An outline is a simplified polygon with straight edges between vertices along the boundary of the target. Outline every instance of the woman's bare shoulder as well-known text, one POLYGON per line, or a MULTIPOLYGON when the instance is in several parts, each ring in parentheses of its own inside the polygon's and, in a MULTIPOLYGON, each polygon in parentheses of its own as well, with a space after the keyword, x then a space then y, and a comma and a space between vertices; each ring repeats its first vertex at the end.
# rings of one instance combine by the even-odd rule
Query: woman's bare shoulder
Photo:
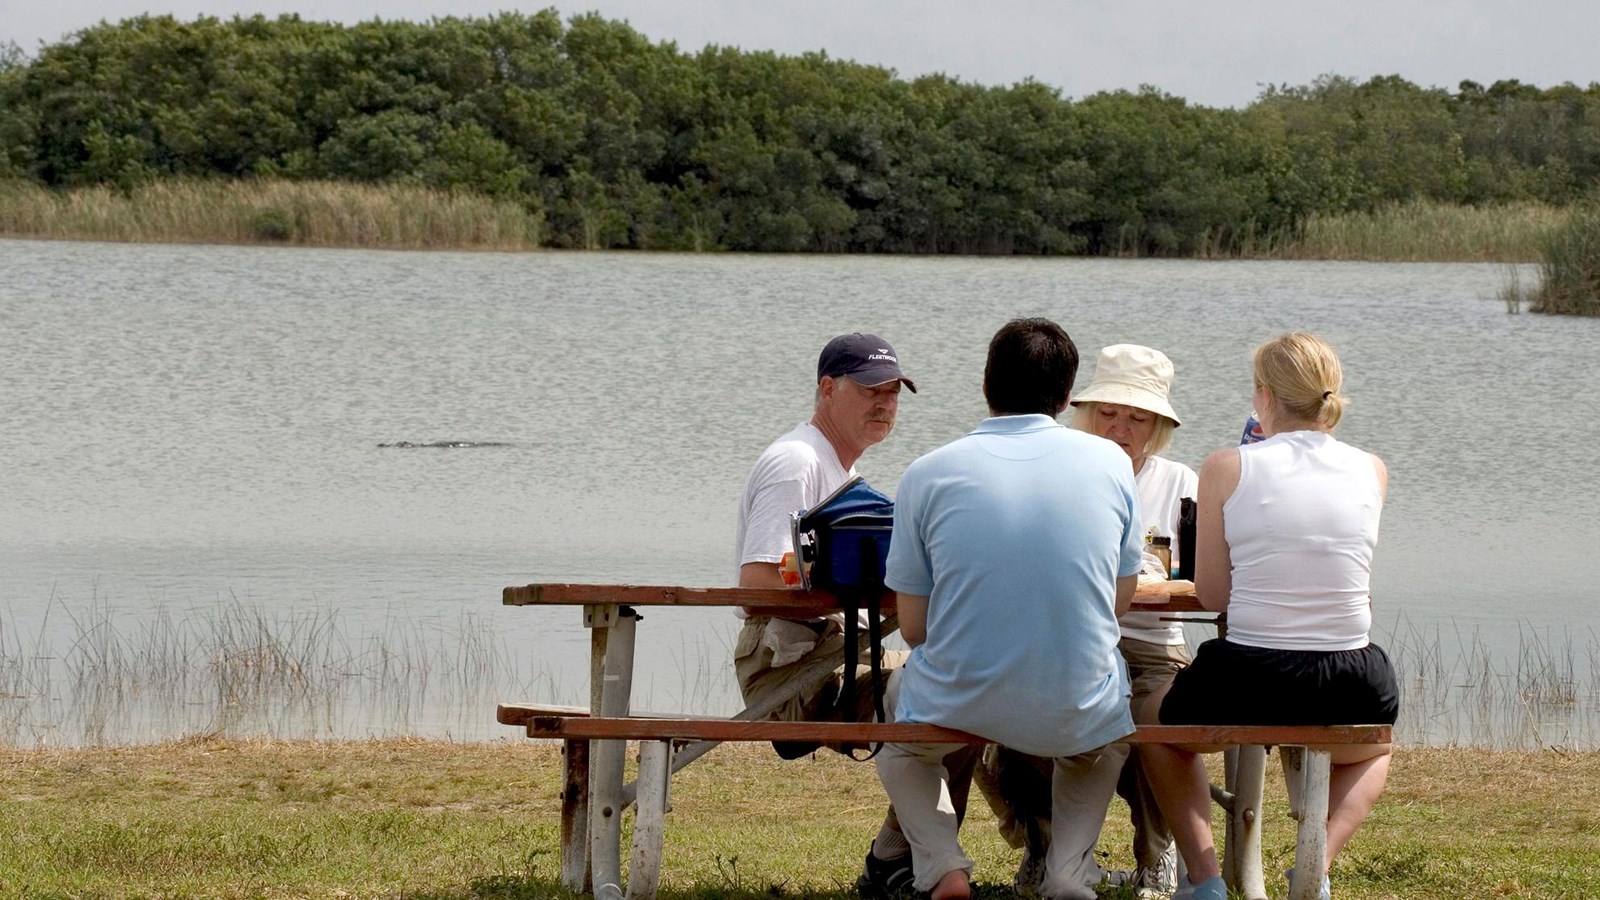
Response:
POLYGON ((1220 473, 1236 472, 1240 469, 1239 453, 1238 449, 1230 447, 1217 450, 1207 455, 1201 466, 1201 474, 1204 475, 1208 471, 1220 473))
POLYGON ((1381 494, 1386 498, 1388 483, 1388 471, 1386 465, 1382 459, 1375 454, 1368 453, 1374 467, 1381 494))

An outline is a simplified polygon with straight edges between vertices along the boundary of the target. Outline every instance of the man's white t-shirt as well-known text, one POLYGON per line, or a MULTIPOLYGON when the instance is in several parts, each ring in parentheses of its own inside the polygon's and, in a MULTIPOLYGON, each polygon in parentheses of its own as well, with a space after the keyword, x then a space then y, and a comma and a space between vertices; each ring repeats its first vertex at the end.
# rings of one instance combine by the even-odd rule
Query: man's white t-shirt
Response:
POLYGON ((791 528, 791 513, 814 506, 856 474, 853 466, 847 469, 841 463, 833 446, 818 428, 809 422, 803 422, 768 446, 757 459, 750 473, 740 504, 737 518, 735 584, 743 565, 750 563, 780 563, 784 554, 794 550, 791 528))
MULTIPOLYGON (((1174 567, 1179 561, 1177 531, 1181 497, 1196 498, 1198 480, 1195 472, 1187 466, 1158 456, 1149 456, 1135 477, 1143 534, 1167 536, 1171 541, 1174 567)), ((1162 620, 1162 613, 1143 611, 1130 611, 1119 619, 1122 637, 1164 645, 1183 645, 1185 641, 1181 623, 1162 620)), ((1160 563, 1148 552, 1145 556, 1146 568, 1154 575, 1160 563)), ((1159 573, 1163 579, 1170 577, 1169 573, 1159 573)))

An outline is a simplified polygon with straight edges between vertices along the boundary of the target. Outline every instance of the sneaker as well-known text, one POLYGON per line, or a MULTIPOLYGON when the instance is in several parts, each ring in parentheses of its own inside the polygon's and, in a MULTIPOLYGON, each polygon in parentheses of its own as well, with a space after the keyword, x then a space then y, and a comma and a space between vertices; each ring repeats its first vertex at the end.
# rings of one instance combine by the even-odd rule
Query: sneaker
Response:
POLYGON ((1178 861, 1175 846, 1170 843, 1155 867, 1141 867, 1131 870, 1117 870, 1106 873, 1105 883, 1114 886, 1130 886, 1137 900, 1165 900, 1172 895, 1178 884, 1178 861))
POLYGON ((1153 870, 1141 868, 1133 870, 1115 870, 1107 872, 1103 884, 1112 887, 1129 887, 1132 892, 1131 896, 1137 900, 1168 900, 1173 894, 1174 888, 1170 883, 1163 887, 1152 878, 1153 870))
POLYGON ((869 850, 865 859, 863 871, 856 883, 856 889, 860 896, 869 900, 889 900, 893 898, 911 897, 914 893, 913 882, 912 858, 910 852, 890 859, 880 859, 869 850))
POLYGON ((1042 891, 1045 873, 1045 860, 1043 856, 1035 857, 1029 848, 1025 847, 1020 865, 1014 878, 1014 891, 1021 896, 1028 897, 1042 896, 1042 891))
POLYGON ((1109 886, 1116 887, 1133 884, 1136 870, 1106 870, 1104 873, 1103 883, 1109 886))
MULTIPOLYGON (((1328 876, 1324 876, 1319 887, 1319 900, 1331 900, 1331 884, 1328 876)), ((1284 878, 1292 884, 1294 871, 1292 868, 1284 872, 1284 878)))
POLYGON ((1185 880, 1184 884, 1180 885, 1172 896, 1172 900, 1227 900, 1227 888, 1223 878, 1219 875, 1197 884, 1185 880))

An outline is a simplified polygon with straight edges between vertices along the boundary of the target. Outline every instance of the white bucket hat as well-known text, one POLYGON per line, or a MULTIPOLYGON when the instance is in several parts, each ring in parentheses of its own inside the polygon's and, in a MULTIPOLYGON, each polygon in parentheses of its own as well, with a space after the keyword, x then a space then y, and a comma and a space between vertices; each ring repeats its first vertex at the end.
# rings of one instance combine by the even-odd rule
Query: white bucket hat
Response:
POLYGON ((1117 404, 1131 406, 1164 416, 1176 426, 1181 424, 1168 399, 1175 367, 1166 355, 1152 348, 1130 344, 1116 344, 1103 348, 1098 358, 1092 380, 1088 388, 1070 399, 1073 406, 1086 402, 1117 404))

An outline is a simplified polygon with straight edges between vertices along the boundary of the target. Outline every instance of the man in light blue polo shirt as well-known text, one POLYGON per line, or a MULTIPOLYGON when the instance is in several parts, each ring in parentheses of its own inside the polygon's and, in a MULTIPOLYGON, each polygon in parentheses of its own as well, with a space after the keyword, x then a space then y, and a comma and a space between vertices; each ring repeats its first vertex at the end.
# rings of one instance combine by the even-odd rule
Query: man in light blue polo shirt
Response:
MULTIPOLYGON (((1135 482, 1127 456, 1114 444, 1059 425, 1054 418, 1066 408, 1079 359, 1067 332, 1047 319, 1019 319, 1004 325, 991 341, 983 383, 991 415, 971 433, 916 460, 905 472, 898 490, 886 581, 898 594, 901 632, 913 652, 889 684, 894 721, 934 724, 965 730, 1028 753, 1054 758, 1052 838, 1043 890, 1053 900, 1090 900, 1101 874, 1092 854, 1127 748, 1115 742, 1132 732, 1128 681, 1117 651, 1118 617, 1132 602, 1142 551, 1135 482)), ((891 744, 877 756, 878 772, 913 850, 915 888, 939 900, 968 897, 971 863, 961 850, 943 760, 957 745, 891 744)))

